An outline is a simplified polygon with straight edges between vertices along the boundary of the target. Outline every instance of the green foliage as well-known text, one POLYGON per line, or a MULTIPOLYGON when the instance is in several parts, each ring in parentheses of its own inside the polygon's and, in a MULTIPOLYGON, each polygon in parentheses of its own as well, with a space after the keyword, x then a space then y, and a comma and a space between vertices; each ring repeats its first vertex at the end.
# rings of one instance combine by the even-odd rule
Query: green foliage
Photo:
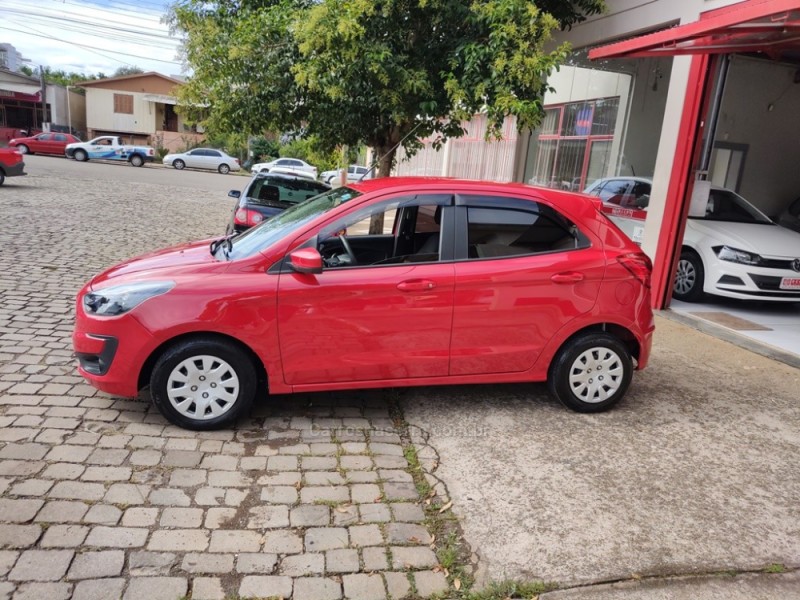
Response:
POLYGON ((316 138, 310 137, 298 138, 281 145, 279 152, 279 157, 289 157, 301 159, 317 167, 320 172, 336 168, 341 163, 341 153, 335 149, 331 150, 324 147, 316 138))
POLYGON ((380 174, 388 175, 398 143, 413 153, 427 136, 440 145, 446 138, 463 135, 461 123, 480 111, 488 114, 487 136, 498 135, 506 116, 514 115, 520 128, 536 127, 543 116, 542 97, 547 89, 546 76, 563 61, 569 48, 565 45, 547 50, 553 30, 569 27, 604 8, 603 0, 384 0, 378 4, 372 0, 177 0, 167 18, 173 30, 183 33, 186 58, 195 75, 180 93, 188 117, 193 112, 209 130, 259 134, 266 130, 301 134, 323 152, 332 152, 336 147, 369 145, 381 159, 380 174))
POLYGON ((273 139, 269 139, 265 136, 256 136, 251 139, 250 148, 253 154, 254 162, 262 162, 279 156, 280 149, 280 145, 278 141, 273 139))
POLYGON ((144 73, 144 70, 139 67, 135 66, 121 66, 114 71, 112 77, 118 77, 139 74, 144 73))

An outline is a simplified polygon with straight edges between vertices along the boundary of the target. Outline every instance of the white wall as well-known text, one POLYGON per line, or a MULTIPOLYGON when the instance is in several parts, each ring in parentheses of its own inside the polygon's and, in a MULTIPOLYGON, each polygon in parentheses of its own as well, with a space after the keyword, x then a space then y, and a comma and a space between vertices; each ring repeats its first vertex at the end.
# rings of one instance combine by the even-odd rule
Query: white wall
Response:
POLYGON ((800 170, 797 165, 800 154, 800 86, 792 81, 799 67, 734 56, 731 61, 717 129, 716 141, 748 145, 741 186, 739 192, 769 215, 778 214, 800 194, 800 170))
POLYGON ((89 87, 86 92, 87 127, 92 130, 111 131, 150 134, 154 133, 156 129, 156 112, 154 103, 145 100, 142 93, 123 92, 89 87), (113 112, 114 106, 114 93, 133 95, 133 114, 121 114, 113 112))

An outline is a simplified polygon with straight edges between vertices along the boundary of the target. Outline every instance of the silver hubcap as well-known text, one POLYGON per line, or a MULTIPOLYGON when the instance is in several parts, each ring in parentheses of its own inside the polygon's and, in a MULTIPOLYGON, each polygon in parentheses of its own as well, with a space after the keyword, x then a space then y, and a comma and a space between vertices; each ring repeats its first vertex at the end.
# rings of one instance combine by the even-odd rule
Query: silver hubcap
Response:
POLYGON ((687 294, 692 290, 696 282, 697 274, 695 269, 691 262, 682 258, 678 264, 674 287, 674 291, 679 294, 687 294))
POLYGON ((184 360, 173 369, 168 378, 167 387, 168 397, 173 407, 183 416, 198 420, 206 420, 218 417, 229 411, 237 401, 240 388, 238 377, 233 368, 225 361, 217 357, 208 355, 200 355, 184 360))
POLYGON ((26 154, 28 153, 28 149, 26 146, 22 145, 17 148, 20 153, 22 154, 26 154))
POLYGON ((596 347, 585 351, 576 358, 570 370, 569 380, 570 388, 577 398, 588 403, 598 403, 606 400, 610 397, 619 389, 623 379, 624 371, 623 363, 618 354, 609 348, 603 347, 596 347))

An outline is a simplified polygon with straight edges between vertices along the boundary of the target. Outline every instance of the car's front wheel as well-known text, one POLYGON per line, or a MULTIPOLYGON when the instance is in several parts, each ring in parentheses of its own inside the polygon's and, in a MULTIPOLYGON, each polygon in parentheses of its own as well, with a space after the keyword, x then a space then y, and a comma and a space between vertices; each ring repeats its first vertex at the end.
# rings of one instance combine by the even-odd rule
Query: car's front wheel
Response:
POLYGON ((18 144, 17 149, 21 154, 25 155, 30 153, 29 147, 24 144, 18 144))
POLYGON ((75 150, 73 155, 76 160, 82 162, 86 161, 88 160, 88 156, 86 152, 84 150, 78 149, 79 150, 75 150))
POLYGON ((211 430, 225 427, 247 412, 252 404, 256 389, 257 373, 253 362, 246 352, 233 343, 222 339, 204 337, 181 341, 166 350, 156 362, 150 380, 152 401, 164 417, 177 426, 194 430, 211 430))
POLYGON ((550 391, 562 404, 575 411, 587 413, 601 412, 613 406, 624 396, 631 382, 633 370, 633 362, 628 348, 617 338, 605 333, 594 332, 581 335, 570 340, 560 349, 551 366, 548 381, 550 391))
POLYGON ((689 302, 697 302, 703 299, 704 275, 704 268, 701 258, 694 252, 690 250, 683 250, 680 256, 673 286, 673 297, 679 300, 689 302))
POLYGON ((230 171, 230 167, 226 164, 220 164, 218 168, 218 172, 222 174, 228 174, 230 171))
POLYGON ((173 161, 173 167, 178 170, 183 170, 185 167, 185 163, 183 160, 177 159, 173 161))
POLYGON ((0 186, 2 186, 5 180, 5 174, 0 169, 0 186))

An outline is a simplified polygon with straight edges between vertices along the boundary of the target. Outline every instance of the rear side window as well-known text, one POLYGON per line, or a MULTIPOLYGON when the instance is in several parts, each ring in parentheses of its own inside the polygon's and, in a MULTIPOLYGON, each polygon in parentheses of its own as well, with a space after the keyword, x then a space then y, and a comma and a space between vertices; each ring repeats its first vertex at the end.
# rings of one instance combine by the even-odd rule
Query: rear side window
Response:
POLYGON ((622 180, 611 180, 602 185, 599 189, 595 191, 595 195, 598 195, 602 201, 620 204, 619 199, 627 193, 629 186, 629 182, 622 180))
POLYGON ((588 247, 589 243, 587 238, 581 234, 573 223, 548 206, 531 202, 532 208, 528 210, 505 208, 471 207, 467 208, 468 233, 468 257, 480 259, 506 257, 571 250, 588 247))

